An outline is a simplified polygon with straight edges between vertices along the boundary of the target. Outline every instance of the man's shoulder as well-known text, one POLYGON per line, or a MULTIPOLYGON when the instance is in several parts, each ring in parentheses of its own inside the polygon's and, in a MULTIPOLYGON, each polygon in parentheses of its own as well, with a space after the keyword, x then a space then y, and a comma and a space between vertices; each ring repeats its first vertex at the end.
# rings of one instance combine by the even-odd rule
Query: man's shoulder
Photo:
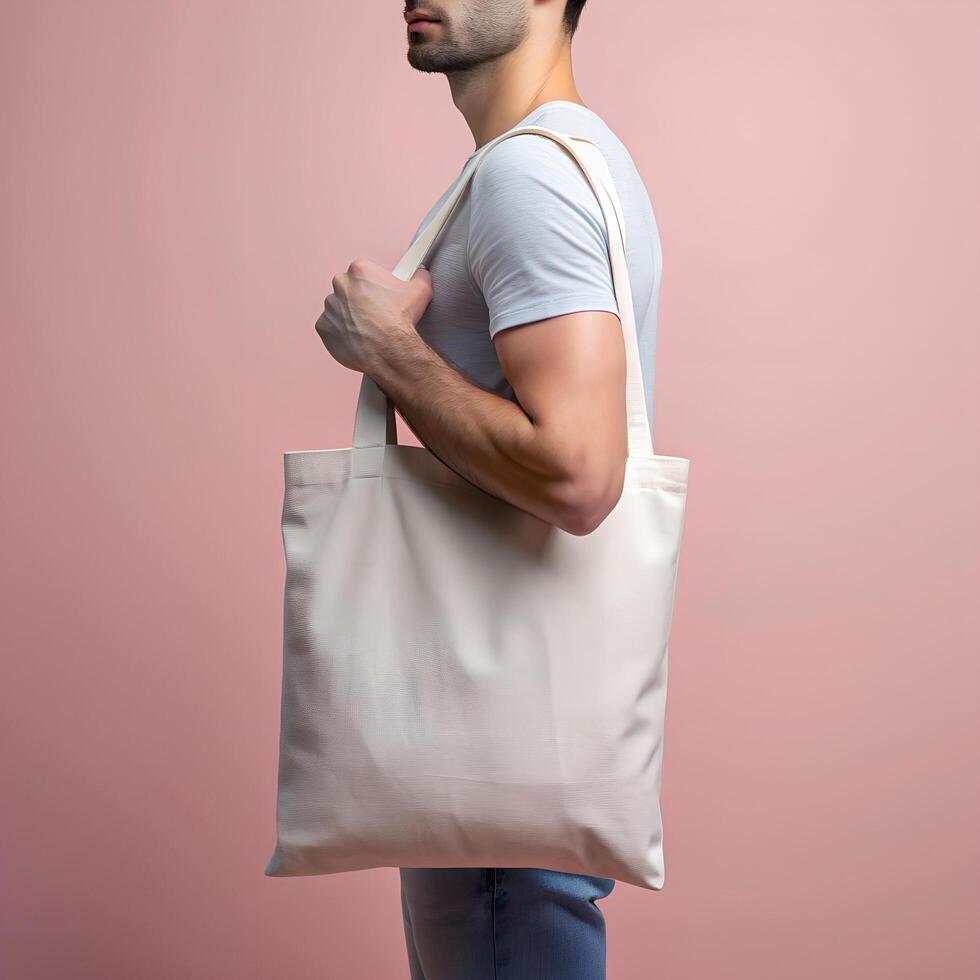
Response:
POLYGON ((547 193, 584 199, 592 193, 587 179, 580 166, 561 144, 543 134, 519 133, 503 140, 487 152, 473 178, 474 196, 502 206, 519 206, 523 195, 547 193))
MULTIPOLYGON (((542 134, 519 133, 502 140, 487 153, 473 179, 484 186, 506 184, 509 180, 537 182, 548 178, 575 183, 586 180, 584 175, 576 162, 560 143, 542 134)), ((553 108, 549 107, 529 121, 528 125, 536 125, 555 130, 566 135, 585 137, 595 144, 614 172, 633 165, 627 148, 600 116, 594 113, 581 113, 560 105, 553 108)))
POLYGON ((570 159, 560 144, 544 135, 531 133, 519 133, 502 140, 487 152, 477 172, 476 177, 483 175, 485 181, 488 176, 498 177, 506 175, 510 172, 536 172, 540 169, 548 170, 557 168, 563 159, 570 159))

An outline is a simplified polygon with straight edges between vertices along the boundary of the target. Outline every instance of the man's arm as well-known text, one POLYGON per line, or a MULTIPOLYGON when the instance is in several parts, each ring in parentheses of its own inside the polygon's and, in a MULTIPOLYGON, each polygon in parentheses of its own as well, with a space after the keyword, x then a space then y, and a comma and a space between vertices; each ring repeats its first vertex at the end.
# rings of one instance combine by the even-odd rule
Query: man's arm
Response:
POLYGON ((432 350, 413 328, 388 335, 389 344, 374 349, 364 369, 389 396, 417 438, 448 466, 482 489, 568 532, 579 536, 592 532, 614 507, 622 493, 627 452, 625 388, 626 366, 621 324, 615 313, 589 310, 534 321, 530 330, 519 326, 499 331, 493 338, 498 360, 520 404, 476 386, 432 350))
POLYGON ((332 355, 349 368, 367 373, 385 390, 418 439, 455 471, 486 491, 572 534, 588 534, 600 524, 622 495, 627 453, 625 348, 608 256, 607 232, 599 202, 575 161, 553 140, 520 133, 495 147, 473 177, 466 255, 469 271, 487 306, 490 335, 504 376, 512 387, 518 403, 477 386, 431 349, 414 328, 432 296, 428 272, 420 269, 405 283, 371 261, 355 260, 347 273, 336 277, 317 328, 332 355))

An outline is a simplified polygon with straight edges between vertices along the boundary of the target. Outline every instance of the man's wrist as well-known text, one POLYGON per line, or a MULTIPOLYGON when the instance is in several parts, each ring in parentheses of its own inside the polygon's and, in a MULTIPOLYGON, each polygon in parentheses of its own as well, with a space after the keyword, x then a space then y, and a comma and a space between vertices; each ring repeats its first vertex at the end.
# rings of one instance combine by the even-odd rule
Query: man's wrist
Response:
POLYGON ((407 323, 385 330, 380 342, 372 345, 370 352, 364 359, 362 371, 374 380, 393 397, 396 389, 409 380, 414 374, 413 366, 428 348, 412 323, 407 323))

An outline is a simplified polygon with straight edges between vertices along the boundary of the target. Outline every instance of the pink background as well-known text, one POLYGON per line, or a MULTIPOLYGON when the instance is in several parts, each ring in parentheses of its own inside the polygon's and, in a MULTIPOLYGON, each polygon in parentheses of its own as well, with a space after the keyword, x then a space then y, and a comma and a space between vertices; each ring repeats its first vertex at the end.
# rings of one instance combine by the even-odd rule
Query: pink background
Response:
MULTIPOLYGON (((406 976, 395 870, 277 881, 261 874, 273 843, 281 648, 281 452, 349 445, 357 376, 332 361, 312 329, 333 276, 359 254, 394 266, 416 224, 474 147, 442 79, 409 69, 400 0, 339 6, 324 2, 58 2, 5 4, 0 71, 3 137, 2 532, 0 975, 13 978, 390 978, 406 976)), ((978 244, 977 5, 969 2, 791 1, 589 3, 574 47, 579 90, 628 144, 646 180, 661 224, 666 258, 655 392, 658 452, 693 460, 675 618, 663 788, 667 881, 660 895, 620 884, 606 902, 610 978, 690 980, 973 978, 980 974, 978 790, 978 244)))

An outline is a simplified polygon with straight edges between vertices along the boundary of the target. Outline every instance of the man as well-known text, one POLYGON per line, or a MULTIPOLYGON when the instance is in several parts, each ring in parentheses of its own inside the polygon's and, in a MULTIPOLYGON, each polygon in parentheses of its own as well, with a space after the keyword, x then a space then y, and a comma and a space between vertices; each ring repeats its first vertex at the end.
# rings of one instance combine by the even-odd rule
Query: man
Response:
MULTIPOLYGON (((420 271, 406 283, 370 259, 358 259, 336 277, 316 329, 335 360, 368 375, 384 389, 421 442, 447 464, 480 488, 574 535, 588 534, 604 520, 622 493, 627 453, 625 350, 609 261, 607 233, 599 203, 578 164, 554 140, 523 133, 495 146, 483 161, 420 271)), ((630 275, 651 430, 655 327, 661 262, 659 237, 650 201, 628 151, 597 114, 581 102, 572 75, 571 44, 585 0, 405 0, 409 63, 418 70, 446 74, 454 102, 465 118, 476 143, 457 180, 481 146, 512 127, 536 124, 593 139, 608 162, 625 215, 630 275)), ((401 868, 401 899, 412 980, 596 980, 605 976, 605 924, 596 900, 610 893, 614 880, 533 868, 401 868)), ((454 181, 421 222, 416 236, 456 185, 454 181)))

